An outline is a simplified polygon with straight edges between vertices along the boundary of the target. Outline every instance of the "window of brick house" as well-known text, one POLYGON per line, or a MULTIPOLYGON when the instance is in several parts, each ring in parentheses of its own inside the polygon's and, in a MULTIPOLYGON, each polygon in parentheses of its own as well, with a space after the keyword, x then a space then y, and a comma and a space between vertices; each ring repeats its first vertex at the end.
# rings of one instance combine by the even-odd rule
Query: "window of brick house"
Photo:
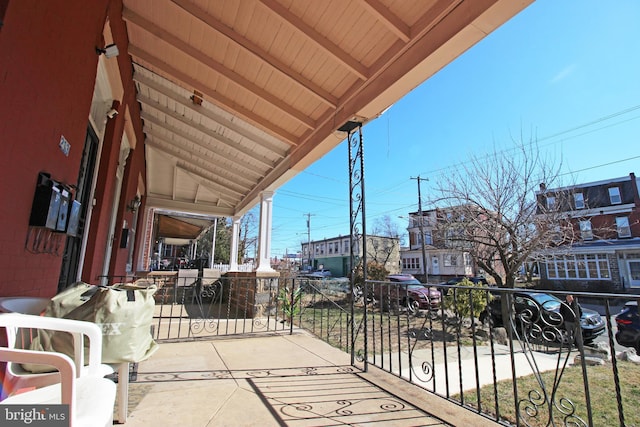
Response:
POLYGON ((553 196, 548 196, 546 199, 546 205, 548 210, 552 210, 555 208, 556 204, 556 198, 553 196))
POLYGON ((616 217, 616 225, 618 236, 619 238, 630 237, 631 237, 631 234, 628 217, 616 217))
POLYGON ((583 209, 585 206, 583 193, 581 192, 576 192, 578 193, 574 193, 574 203, 575 209, 583 209))
POLYGON ((459 265, 458 264, 458 256, 455 254, 445 254, 444 257, 444 266, 450 267, 459 265))
POLYGON ((612 204, 621 204, 621 198, 620 191, 619 187, 609 187, 608 190, 611 205, 612 204))
POLYGON ((580 226, 581 238, 584 240, 591 240, 593 239, 593 235, 591 221, 589 220, 581 220, 579 224, 580 226))

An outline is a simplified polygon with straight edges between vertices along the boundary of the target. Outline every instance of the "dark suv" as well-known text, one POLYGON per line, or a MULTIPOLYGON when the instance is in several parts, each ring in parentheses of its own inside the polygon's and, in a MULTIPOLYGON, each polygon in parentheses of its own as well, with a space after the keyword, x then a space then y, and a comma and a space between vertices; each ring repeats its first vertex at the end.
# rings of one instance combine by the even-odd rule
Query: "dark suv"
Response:
POLYGON ((640 315, 638 311, 638 305, 637 301, 631 301, 626 303, 622 310, 615 318, 617 328, 617 332, 615 336, 617 343, 622 346, 631 347, 635 348, 637 353, 640 354, 640 315))
POLYGON ((387 282, 372 284, 372 292, 375 299, 379 301, 382 307, 387 307, 392 304, 398 304, 407 308, 411 313, 415 313, 419 310, 424 309, 433 309, 439 307, 441 302, 441 294, 437 289, 428 287, 419 282, 414 276, 407 274, 394 274, 387 277, 387 282))
MULTIPOLYGON (((513 292, 513 298, 515 314, 515 319, 520 320, 521 325, 529 319, 542 330, 548 329, 549 325, 562 331, 562 319, 560 312, 562 304, 566 304, 556 297, 547 293, 530 291, 513 292)), ((605 331, 605 323, 599 313, 590 309, 582 308, 582 315, 580 321, 584 343, 589 343, 605 331)), ((494 326, 499 326, 503 325, 501 306, 501 299, 499 295, 494 294, 486 310, 480 313, 479 320, 483 323, 488 323, 494 326)))

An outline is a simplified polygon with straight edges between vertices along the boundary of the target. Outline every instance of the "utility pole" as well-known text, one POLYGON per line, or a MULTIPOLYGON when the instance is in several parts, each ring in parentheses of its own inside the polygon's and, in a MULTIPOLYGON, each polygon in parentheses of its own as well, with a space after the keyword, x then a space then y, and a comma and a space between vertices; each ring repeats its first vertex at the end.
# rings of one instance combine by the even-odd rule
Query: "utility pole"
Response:
POLYGON ((310 217, 314 215, 310 213, 308 213, 303 215, 307 217, 307 227, 308 247, 307 245, 308 251, 308 265, 311 270, 312 266, 312 255, 310 243, 310 217))
POLYGON ((418 210, 420 219, 419 220, 419 227, 421 244, 422 258, 422 262, 424 278, 425 283, 428 283, 427 256, 426 258, 425 242, 424 225, 423 227, 424 219, 422 208, 421 197, 421 181, 428 181, 428 178, 421 178, 419 174, 417 177, 411 177, 411 179, 416 179, 418 186, 418 210))

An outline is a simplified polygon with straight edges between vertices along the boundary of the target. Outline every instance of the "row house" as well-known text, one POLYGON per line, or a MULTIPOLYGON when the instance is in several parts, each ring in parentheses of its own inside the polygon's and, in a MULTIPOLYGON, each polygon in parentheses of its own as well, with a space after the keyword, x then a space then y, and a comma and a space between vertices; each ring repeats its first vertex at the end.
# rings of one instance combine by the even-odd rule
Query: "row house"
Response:
POLYGON ((543 252, 539 263, 541 279, 544 283, 552 287, 565 289, 603 291, 636 291, 640 286, 640 196, 638 190, 638 180, 633 172, 629 176, 552 189, 547 189, 543 183, 536 195, 539 217, 553 218, 550 227, 557 234, 554 245, 543 252))
MULTIPOLYGON (((338 277, 347 276, 351 270, 351 260, 350 240, 349 236, 339 236, 331 238, 302 243, 302 258, 303 265, 315 269, 322 269, 331 271, 332 276, 338 277)), ((399 238, 383 236, 366 235, 367 260, 377 262, 384 265, 391 274, 400 273, 400 245, 399 238)), ((355 243, 355 254, 357 260, 361 259, 363 254, 362 235, 355 243)))
POLYGON ((437 228, 443 224, 443 219, 449 219, 446 215, 452 215, 453 211, 449 209, 436 209, 409 213, 409 222, 407 230, 409 235, 409 246, 401 250, 400 254, 403 273, 412 274, 427 280, 442 279, 460 276, 472 276, 476 273, 470 252, 460 249, 460 243, 452 234, 456 230, 452 228, 442 231, 437 228))

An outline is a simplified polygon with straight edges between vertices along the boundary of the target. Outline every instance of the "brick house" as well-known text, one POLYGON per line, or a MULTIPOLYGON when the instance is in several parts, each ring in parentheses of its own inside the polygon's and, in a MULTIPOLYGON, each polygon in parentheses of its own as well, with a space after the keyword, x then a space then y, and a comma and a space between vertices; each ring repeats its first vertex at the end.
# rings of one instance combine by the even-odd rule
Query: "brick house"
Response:
MULTIPOLYGON (((401 249, 402 273, 412 274, 423 278, 425 271, 423 266, 422 243, 424 239, 427 278, 431 283, 435 280, 444 280, 451 277, 464 276, 471 276, 476 273, 471 255, 468 251, 461 250, 459 241, 455 241, 444 231, 440 229, 448 212, 453 212, 453 210, 441 209, 433 209, 420 212, 409 212, 409 223, 407 229, 409 236, 409 247, 401 249)), ((454 230, 450 227, 449 231, 454 230)))
MULTIPOLYGON (((543 252, 539 265, 542 284, 550 287, 563 289, 619 292, 636 291, 640 288, 640 196, 638 190, 638 181, 633 172, 629 176, 559 188, 547 189, 542 183, 536 195, 538 206, 538 215, 543 216, 553 212, 556 223, 564 222, 562 236, 558 236, 557 245, 543 252)), ((557 230, 561 229, 558 223, 557 230)))

